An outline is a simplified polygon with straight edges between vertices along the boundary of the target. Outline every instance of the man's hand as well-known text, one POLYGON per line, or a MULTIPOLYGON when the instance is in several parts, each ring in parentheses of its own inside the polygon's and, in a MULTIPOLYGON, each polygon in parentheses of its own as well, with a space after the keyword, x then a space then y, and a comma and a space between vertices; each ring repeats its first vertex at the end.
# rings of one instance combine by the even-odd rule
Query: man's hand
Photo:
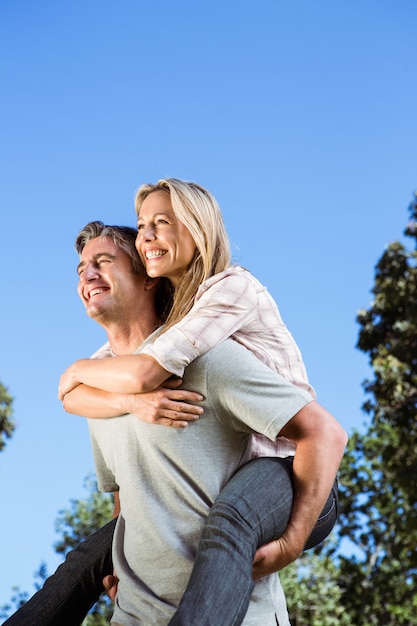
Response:
POLYGON ((114 571, 114 575, 109 575, 104 578, 102 582, 106 593, 112 602, 114 602, 116 597, 118 584, 119 580, 114 571))
POLYGON ((278 571, 282 569, 297 559, 302 552, 304 546, 297 546, 290 543, 284 534, 280 538, 260 547, 255 554, 252 573, 254 580, 255 580, 278 571))
POLYGON ((159 425, 177 428, 183 428, 187 427, 189 422, 198 420, 200 415, 204 412, 203 407, 193 403, 201 402, 204 398, 201 394, 194 392, 181 389, 177 389, 182 383, 182 379, 171 379, 155 390, 147 393, 135 394, 130 394, 126 396, 126 405, 124 408, 125 412, 133 414, 142 421, 159 425))

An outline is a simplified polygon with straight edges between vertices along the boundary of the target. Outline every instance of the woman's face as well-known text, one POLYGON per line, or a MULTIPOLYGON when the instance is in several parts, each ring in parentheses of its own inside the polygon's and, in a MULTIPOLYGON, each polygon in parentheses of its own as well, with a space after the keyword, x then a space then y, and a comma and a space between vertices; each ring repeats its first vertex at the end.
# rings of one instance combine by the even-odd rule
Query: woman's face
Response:
POLYGON ((188 268, 193 258, 196 246, 192 237, 185 225, 177 219, 172 207, 169 193, 159 190, 150 193, 143 201, 138 219, 138 235, 136 241, 136 247, 149 277, 168 277, 176 288, 181 278, 188 268))

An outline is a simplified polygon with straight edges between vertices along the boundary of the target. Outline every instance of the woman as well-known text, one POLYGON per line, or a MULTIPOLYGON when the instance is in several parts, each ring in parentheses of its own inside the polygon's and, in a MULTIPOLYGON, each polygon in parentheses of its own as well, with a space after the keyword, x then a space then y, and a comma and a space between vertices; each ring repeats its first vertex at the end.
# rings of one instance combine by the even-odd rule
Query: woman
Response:
MULTIPOLYGON (((173 303, 166 320, 156 337, 143 354, 109 359, 78 361, 66 371, 61 380, 59 393, 65 404, 65 394, 80 383, 110 391, 136 393, 154 389, 173 374, 180 376, 189 362, 229 336, 242 343, 258 357, 288 379, 314 393, 308 382, 299 350, 282 321, 275 303, 259 282, 244 269, 230 264, 230 253, 220 209, 212 195, 199 185, 172 179, 140 187, 136 199, 138 222, 137 249, 150 277, 168 277, 173 287, 173 303)), ((292 443, 279 437, 275 443, 254 434, 251 455, 276 458, 259 458, 248 463, 235 475, 212 507, 187 591, 171 624, 198 623, 202 607, 209 607, 212 623, 239 624, 243 620, 254 582, 236 579, 234 601, 220 595, 222 587, 207 584, 217 575, 217 553, 210 554, 210 546, 216 543, 216 532, 220 532, 226 506, 229 512, 231 500, 235 517, 231 522, 230 554, 251 560, 259 546, 282 536, 291 517, 292 498, 281 502, 278 512, 274 502, 274 512, 255 529, 239 524, 238 519, 248 514, 239 512, 240 496, 248 482, 258 481, 259 503, 251 503, 254 509, 267 507, 272 495, 268 477, 280 468, 283 480, 287 482, 286 493, 292 494, 291 479, 291 459, 284 458, 293 455, 295 450, 292 443), (239 549, 243 544, 246 553, 238 556, 239 549), (220 611, 217 619, 214 609, 220 611)), ((334 490, 316 527, 305 547, 316 545, 329 533, 336 519, 337 496, 334 490)), ((270 561, 263 565, 264 546, 255 556, 254 575, 260 578, 270 567, 270 561)), ((80 406, 67 408, 68 411, 97 418, 90 409, 80 406)), ((233 577, 233 559, 231 557, 228 578, 233 577)), ((276 570, 286 565, 277 561, 276 570)))
MULTIPOLYGON (((173 302, 157 338, 144 349, 142 354, 97 361, 89 359, 77 361, 62 376, 58 395, 62 401, 66 393, 80 383, 112 392, 139 393, 153 390, 173 375, 182 377, 185 367, 194 359, 230 336, 245 346, 270 367, 295 384, 305 389, 315 398, 315 393, 308 381, 303 361, 299 349, 282 320, 276 304, 263 286, 246 270, 230 263, 230 249, 221 211, 214 197, 201 186, 176 179, 159 180, 155 185, 143 185, 138 191, 135 202, 138 224, 137 250, 149 276, 168 278, 173 286, 173 302)), ((277 444, 257 435, 253 443, 252 457, 273 453, 277 445, 292 453, 295 449, 282 441, 277 444)), ((92 414, 83 412, 89 417, 102 417, 92 414)), ((182 422, 176 426, 186 426, 188 422, 182 422)))

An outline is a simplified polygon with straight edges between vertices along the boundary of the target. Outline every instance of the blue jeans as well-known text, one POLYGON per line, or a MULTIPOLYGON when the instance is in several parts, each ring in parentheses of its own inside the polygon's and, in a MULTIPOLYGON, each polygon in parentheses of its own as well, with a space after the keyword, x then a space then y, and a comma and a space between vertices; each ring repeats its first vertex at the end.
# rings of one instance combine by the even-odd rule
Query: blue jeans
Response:
MULTIPOLYGON (((190 579, 180 604, 168 626, 236 626, 242 623, 247 611, 254 584, 252 573, 253 559, 257 548, 281 536, 288 525, 293 501, 292 472, 292 458, 284 459, 264 457, 253 460, 241 467, 223 489, 211 509, 201 537, 196 558, 190 579)), ((329 533, 337 520, 338 506, 337 483, 335 483, 324 508, 306 544, 305 550, 319 544, 329 533)))
POLYGON ((2 625, 11 626, 80 626, 88 612, 97 601, 104 590, 102 583, 103 576, 113 573, 111 549, 113 534, 116 520, 112 520, 102 528, 90 536, 67 555, 65 560, 37 593, 2 625))
MULTIPOLYGON (((292 459, 267 458, 263 457, 249 462, 238 470, 218 496, 211 509, 203 530, 190 580, 178 609, 168 626, 237 626, 242 622, 246 613, 253 587, 252 564, 256 548, 282 535, 288 523, 293 500, 292 475, 292 459)), ((102 579, 112 573, 111 544, 115 521, 112 521, 87 539, 66 556, 66 560, 27 603, 5 622, 2 626, 79 626, 87 613, 103 592, 102 579)), ((314 547, 329 534, 337 519, 338 505, 337 487, 336 483, 304 549, 314 547)))

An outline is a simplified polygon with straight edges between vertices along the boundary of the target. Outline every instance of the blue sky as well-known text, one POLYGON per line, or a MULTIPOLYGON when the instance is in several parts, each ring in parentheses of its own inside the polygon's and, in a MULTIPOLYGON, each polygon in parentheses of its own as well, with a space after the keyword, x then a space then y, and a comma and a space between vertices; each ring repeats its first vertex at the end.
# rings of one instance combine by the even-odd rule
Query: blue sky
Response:
POLYGON ((412 0, 295 1, 267 0, 194 1, 74 0, 63 4, 47 0, 2 0, 0 7, 0 178, 2 297, 0 320, 0 380, 15 398, 16 432, 0 456, 0 479, 3 485, 3 512, 0 519, 0 606, 9 600, 13 584, 33 592, 33 573, 44 559, 51 573, 60 560, 54 551, 54 520, 73 498, 84 497, 83 479, 94 469, 85 419, 64 414, 56 393, 60 373, 75 359, 88 356, 105 340, 102 330, 87 318, 76 294, 76 255, 72 245, 79 229, 92 219, 134 226, 133 194, 139 185, 169 175, 196 181, 210 188, 222 207, 232 243, 234 260, 246 266, 269 288, 300 347, 319 399, 350 431, 364 422, 362 381, 370 374, 366 356, 355 349, 358 332, 356 311, 370 304, 375 265, 387 244, 401 238, 408 216, 407 207, 417 186, 417 44, 415 33, 417 6, 412 0))

